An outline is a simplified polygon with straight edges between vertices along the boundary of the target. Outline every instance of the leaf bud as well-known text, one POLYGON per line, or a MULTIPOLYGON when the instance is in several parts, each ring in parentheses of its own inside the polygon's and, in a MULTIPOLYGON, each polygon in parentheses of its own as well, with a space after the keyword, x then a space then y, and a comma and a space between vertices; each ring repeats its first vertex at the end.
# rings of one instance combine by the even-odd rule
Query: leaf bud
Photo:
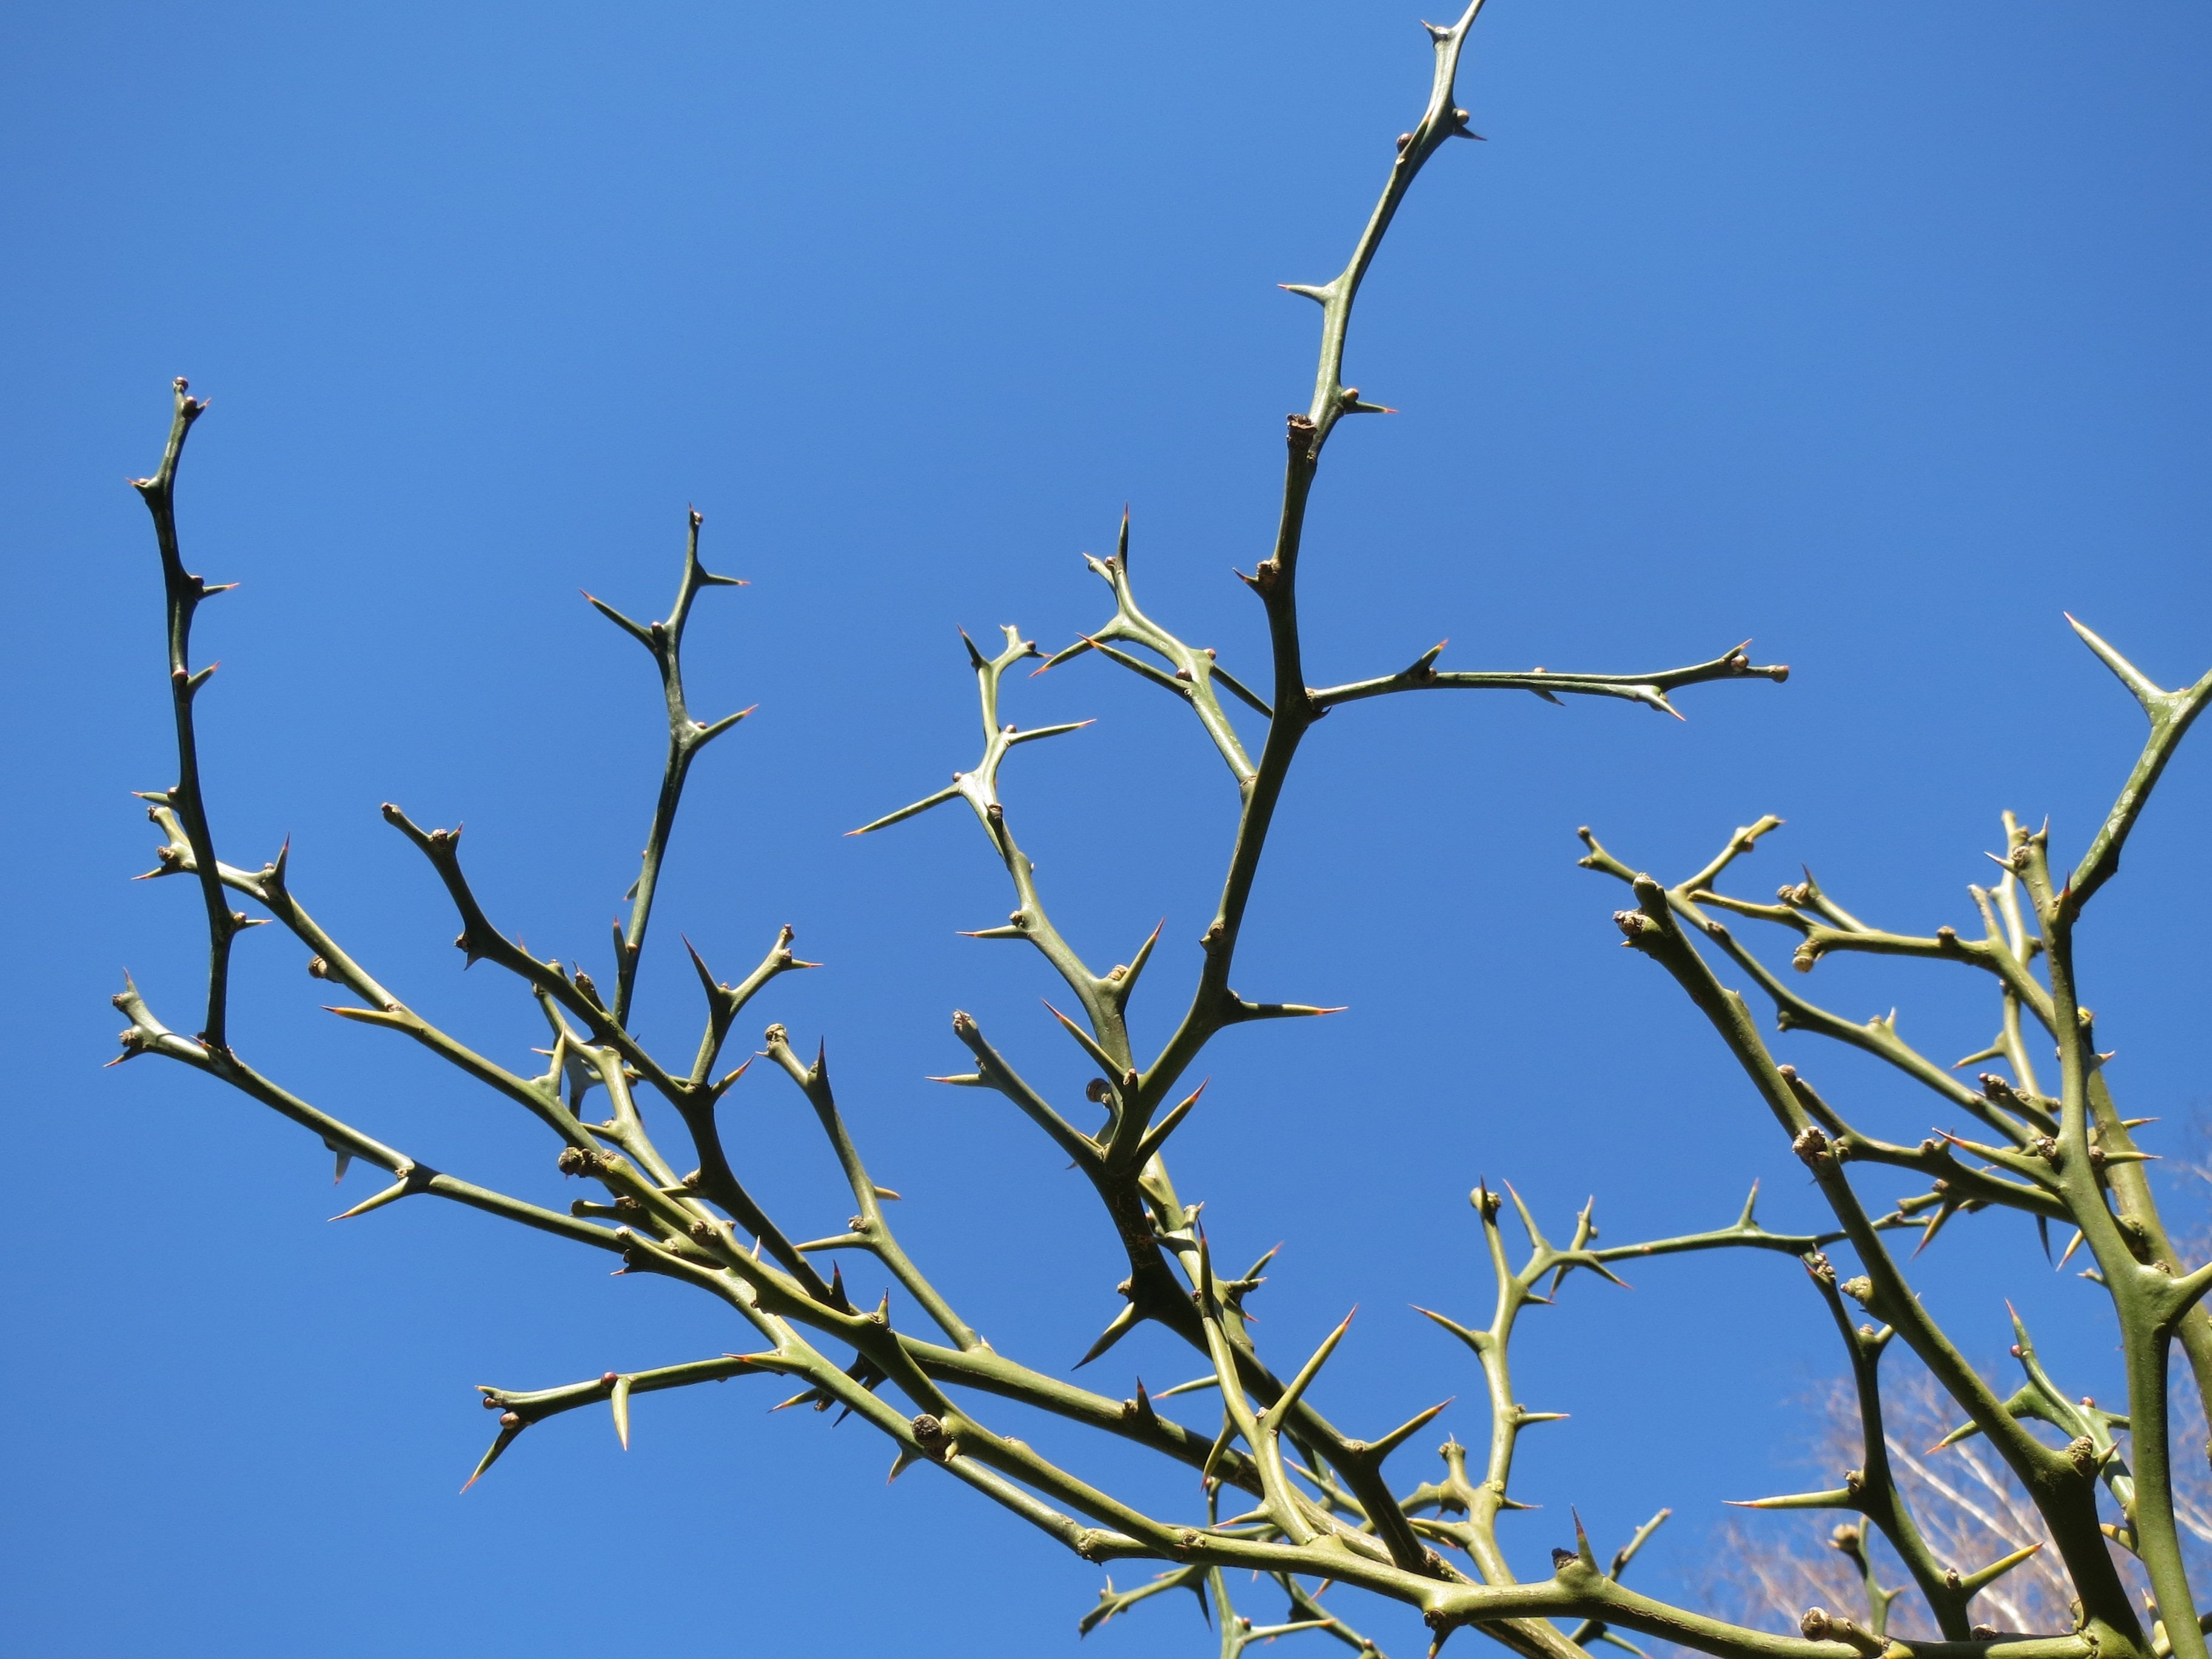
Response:
POLYGON ((1870 1307, 1874 1297, 1874 1288, 1869 1277, 1861 1275, 1844 1281, 1838 1287, 1842 1292, 1865 1306, 1870 1307))
POLYGON ((1632 945, 1648 933, 1656 933, 1660 924, 1639 909, 1618 909, 1613 912, 1613 923, 1632 945))
POLYGON ((1808 1640, 1825 1640, 1831 1633, 1831 1619, 1826 1610, 1817 1606, 1807 1608, 1800 1620, 1800 1632, 1808 1640))

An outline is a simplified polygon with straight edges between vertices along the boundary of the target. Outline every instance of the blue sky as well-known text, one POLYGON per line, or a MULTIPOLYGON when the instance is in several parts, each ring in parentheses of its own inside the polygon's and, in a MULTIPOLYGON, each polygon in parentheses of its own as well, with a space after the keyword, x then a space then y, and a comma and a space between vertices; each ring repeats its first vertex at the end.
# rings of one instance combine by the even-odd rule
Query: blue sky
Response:
MULTIPOLYGON (((376 817, 466 822, 480 890, 532 945, 588 963, 629 878, 658 766, 655 693, 642 655, 592 616, 578 588, 656 613, 672 582, 687 502, 705 513, 708 562, 753 586, 709 596, 694 628, 694 706, 761 710, 700 763, 655 933, 643 1029, 690 1042, 696 1013, 679 927, 720 969, 756 960, 780 922, 825 970, 780 983, 756 1012, 827 1039, 841 1093, 912 1248, 1003 1349, 1065 1364, 1118 1305, 1105 1226, 1025 1125, 920 1080, 959 1057, 955 1006, 1073 1094, 1080 1058, 1049 1030, 1037 965, 955 933, 1003 915, 1002 879, 969 824, 941 814, 865 842, 841 833, 974 760, 973 709, 956 629, 1007 623, 1050 646, 1107 614, 1076 554, 1106 551, 1125 501, 1145 600, 1187 636, 1259 672, 1249 569, 1273 529, 1284 415, 1310 387, 1315 315, 1273 285, 1334 272, 1417 110, 1428 52, 1398 7, 15 6, 0 21, 0 284, 10 395, 0 408, 18 1173, 8 1253, 7 1620, 27 1651, 588 1653, 640 1628, 766 1650, 1057 1654, 1098 1576, 926 1471, 884 1488, 881 1443, 810 1413, 764 1416, 766 1383, 642 1401, 625 1456, 602 1420, 574 1416, 529 1437, 465 1500, 454 1492, 489 1434, 471 1384, 519 1388, 672 1362, 739 1337, 672 1287, 611 1279, 578 1253, 410 1203, 343 1227, 313 1140, 173 1067, 105 1071, 126 963, 160 1008, 194 994, 197 902, 181 884, 129 884, 153 843, 129 792, 168 781, 158 578, 142 507, 171 375, 213 397, 181 492, 189 562, 239 581, 199 632, 222 672, 201 701, 220 842, 257 864, 292 837, 295 890, 404 995, 487 1048, 519 1055, 530 1010, 480 969, 465 978, 420 861, 376 817)), ((1608 1240, 1718 1224, 1762 1177, 1777 1225, 1814 1221, 1788 1153, 1716 1044, 1650 966, 1615 948, 1611 884, 1575 868, 1575 826, 1672 878, 1772 811, 1790 824, 1748 866, 1746 891, 1793 876, 1800 858, 1863 915, 1925 932, 1967 921, 1998 814, 2048 815, 2074 850, 2125 772, 2133 706, 2063 629, 2071 611, 2170 684, 2209 663, 2211 21, 2170 4, 2113 9, 1495 2, 1468 53, 1461 96, 1487 138, 1428 169, 1365 290, 1346 374, 1401 413, 1339 434, 1328 453, 1304 566, 1310 660, 1317 681, 1389 672, 1442 636, 1446 665, 1611 669, 1692 662, 1753 635, 1788 685, 1711 687, 1680 698, 1688 722, 1514 696, 1399 698, 1345 709, 1313 733, 1277 831, 1238 988, 1254 996, 1349 1005, 1333 1020, 1221 1039, 1206 1105, 1178 1135, 1176 1177, 1229 1256, 1281 1241, 1256 1304, 1269 1352, 1300 1355, 1355 1302, 1322 1407, 1356 1432, 1456 1394, 1446 1423, 1482 1433, 1478 1379, 1408 1302, 1463 1316, 1488 1304, 1466 1191, 1508 1178, 1562 1226, 1595 1192, 1608 1240)), ((1530 1443, 1510 1535, 1540 1571, 1572 1502, 1602 1548, 1664 1504, 1677 1517, 1637 1570, 1648 1587, 1695 1580, 1720 1500, 1804 1473, 1796 1401, 1838 1368, 1797 1269, 1778 1261, 1657 1265, 1531 1319, 1517 1359, 1524 1400, 1571 1422, 1530 1443)), ((1097 960, 1168 919, 1149 1006, 1156 1041, 1197 952, 1234 805, 1198 734, 1156 693, 1091 660, 1022 685, 1020 723, 1100 716, 1082 735, 1024 753, 1008 773, 1056 918, 1097 960)), ((557 1194, 544 1146, 459 1079, 316 1011, 318 989, 274 928, 241 943, 241 1048, 305 1094, 455 1171, 557 1194)), ((2157 1150, 2185 1152, 2203 1094, 2189 832, 2212 806, 2212 771, 2186 753, 2084 946, 2131 1109, 2163 1118, 2157 1150)), ((2093 1291, 2047 1273, 2023 1224, 1983 1217, 1923 1258, 1929 1297, 1976 1355, 2006 1342, 2001 1297, 2035 1319, 2046 1355, 2106 1393, 2112 1357, 2093 1291)), ((728 1107, 763 1188, 803 1233, 842 1221, 796 1095, 750 1078, 728 1107)), ((1899 1007, 1933 1053, 1982 1046, 1982 988, 1897 964, 1833 963, 1815 979, 1860 1017, 1899 1007)), ((1905 1139, 1929 1109, 1866 1067, 1809 1047, 1790 1055, 1871 1124, 1905 1139)), ((1101 1652, 1206 1651, 1188 1606, 1152 1607, 1090 1639, 1101 1652)), ((1093 1369, 1158 1385, 1200 1369, 1152 1334, 1093 1369)), ((1104 1453, 1091 1467, 1160 1504, 1195 1494, 1104 1453)), ((1419 1650, 1409 1620, 1370 1620, 1392 1651, 1419 1650)))

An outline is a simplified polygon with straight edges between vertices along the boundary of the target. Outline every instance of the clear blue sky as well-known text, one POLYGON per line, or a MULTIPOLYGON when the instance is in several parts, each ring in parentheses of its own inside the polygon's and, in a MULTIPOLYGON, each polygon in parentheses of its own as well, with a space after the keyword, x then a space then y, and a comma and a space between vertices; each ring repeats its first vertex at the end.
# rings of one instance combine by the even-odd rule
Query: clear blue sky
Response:
MULTIPOLYGON (((702 762, 647 967, 646 1030, 690 1040, 680 927, 720 968, 757 960, 777 923, 829 964, 756 1006, 826 1038, 856 1127, 910 1243, 1000 1348, 1064 1364, 1118 1305, 1110 1236, 1060 1162, 1011 1111, 919 1080, 960 1058, 946 1028, 957 1005, 1066 1092, 1084 1075, 1035 999, 1050 988, 1025 955, 953 936, 1007 909, 974 828, 949 816, 842 840, 973 762, 972 697, 954 626, 1013 623, 1057 644, 1106 614, 1077 556, 1130 503, 1147 604, 1186 634, 1253 665, 1258 608, 1231 577, 1272 531, 1285 411, 1310 387, 1315 313, 1273 288, 1338 264, 1417 109, 1428 52, 1402 6, 13 6, 0 19, 0 405, 11 1047, 1 1595, 11 1646, 58 1659, 103 1655, 588 1654, 641 1629, 669 1650, 1057 1655, 1098 1575, 926 1470, 885 1488, 886 1451, 855 1425, 766 1415, 760 1382, 654 1397, 625 1457, 596 1414, 535 1431, 483 1485, 453 1493, 489 1436, 471 1384, 547 1385, 735 1346, 740 1334, 662 1285, 610 1279, 580 1253, 426 1203, 334 1228, 327 1160, 311 1139, 153 1061, 105 1072, 127 963, 159 1007, 194 994, 195 897, 179 883, 131 885, 153 838, 127 792, 169 781, 157 570, 144 514, 123 479, 151 468, 178 374, 215 398, 187 460, 182 517, 191 568, 244 586, 203 614, 201 702, 223 848, 257 864, 289 835, 295 890, 417 1006, 518 1056, 530 1010, 507 985, 462 976, 448 914, 420 861, 378 820, 391 799, 426 823, 465 820, 494 912, 542 951, 603 958, 659 765, 655 696, 643 655, 587 612, 577 587, 656 611, 672 580, 687 502, 706 514, 710 561, 753 581, 707 600, 692 637, 697 706, 761 712, 702 762)), ((1439 158, 1393 235, 1355 325, 1347 378, 1403 413, 1353 424, 1328 450, 1305 566, 1316 678, 1400 667, 1437 637, 1448 666, 1632 668, 1700 659, 1754 635, 1788 685, 1685 694, 1688 723, 1510 696, 1401 699, 1344 709, 1304 755, 1263 882, 1239 988, 1350 1006, 1331 1023, 1232 1033, 1176 1164, 1226 1255, 1287 1242, 1256 1304, 1270 1352, 1299 1353, 1358 1301, 1321 1404, 1354 1432, 1449 1395, 1462 1438, 1483 1431, 1478 1378, 1407 1306, 1486 1307, 1466 1198, 1477 1176, 1509 1179, 1561 1224, 1587 1193, 1611 1240, 1717 1224, 1756 1176, 1776 1225, 1813 1219, 1801 1174, 1707 1034, 1653 968, 1614 946, 1616 889, 1573 866, 1584 822, 1632 861, 1675 876, 1771 810, 1789 818, 1744 884, 1753 893, 1805 858, 1847 904, 1895 927, 1966 923, 1999 808, 2077 848, 2131 757, 2138 717, 2060 617, 2070 610, 2169 683, 2212 663, 2212 16, 2199 9, 1496 1, 1462 82, 1485 144, 1439 158)), ((1662 1504, 1678 1517, 1638 1571, 1657 1587, 1691 1580, 1725 1498, 1804 1473, 1792 1400, 1838 1367, 1820 1311, 1785 1261, 1659 1265, 1529 1322, 1523 1398, 1572 1422, 1532 1441, 1511 1527, 1530 1571, 1576 1504, 1603 1548, 1662 1504)), ((1164 914, 1156 1034, 1209 912, 1232 804, 1217 763, 1167 700, 1094 660, 1024 685, 1009 717, 1102 718, 1009 772, 1050 902, 1095 959, 1119 959, 1164 914)), ((238 1042, 264 1068, 439 1166, 558 1195, 545 1146, 398 1041, 317 1012, 300 951, 274 928, 240 945, 238 1042)), ((2087 947, 2117 1083, 2164 1151, 2205 1094, 2190 833, 2212 807, 2206 757, 2186 754, 2087 947)), ((2023 1224, 1957 1225, 1924 1262, 1930 1298, 1975 1353, 2001 1355, 2011 1294, 2092 1392, 2112 1386, 2088 1288, 2042 1269, 2023 1224)), ((831 1171, 781 1079, 757 1077, 726 1109, 761 1185, 803 1233, 842 1221, 831 1171)), ((1929 971, 1833 963, 1817 988, 1962 1054, 1984 1044, 1990 1011, 1929 971)), ((1929 1127, 1920 1101, 1844 1056, 1793 1055, 1872 1123, 1912 1139, 1929 1127)), ((1151 1608, 1091 1639, 1106 1655, 1206 1650, 1188 1606, 1151 1608)), ((1158 1385, 1197 1368, 1151 1334, 1094 1369, 1158 1385)), ((1106 1473, 1160 1503, 1193 1504, 1181 1475, 1106 1473)))

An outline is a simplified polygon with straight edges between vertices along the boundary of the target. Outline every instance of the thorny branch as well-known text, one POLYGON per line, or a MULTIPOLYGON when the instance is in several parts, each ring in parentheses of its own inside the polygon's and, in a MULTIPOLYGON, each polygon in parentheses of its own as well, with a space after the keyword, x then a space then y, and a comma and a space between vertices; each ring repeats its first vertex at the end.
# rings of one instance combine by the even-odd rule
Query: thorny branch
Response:
MULTIPOLYGON (((2171 1243, 2131 1133, 2148 1120, 2122 1118, 2076 985, 2072 940, 2087 902, 2116 869, 2120 849, 2179 738, 2212 692, 2212 674, 2183 692, 2161 690, 2106 642, 2076 622, 2074 629, 2145 708, 2151 731, 2119 797, 2069 877, 2053 884, 2046 829, 2027 830, 2008 811, 1997 882, 1966 890, 1983 936, 1944 925, 1923 936, 1874 928, 1837 902, 1808 872, 1765 903, 1722 893, 1721 876, 1781 823, 1771 816, 1738 830, 1705 867, 1669 888, 1619 860, 1585 828, 1583 865, 1629 884, 1638 902, 1615 916, 1627 944, 1664 966, 1712 1024, 1765 1100, 1833 1212, 1864 1272, 1842 1281, 1824 1254, 1806 1258, 1847 1347, 1864 1432, 1862 1462, 1837 1489, 1761 1501, 1759 1507, 1854 1510, 1881 1531, 1949 1640, 1972 1639, 1967 1609, 1976 1595, 2035 1552, 2026 1546, 1978 1568, 1936 1558, 1891 1466, 1876 1367, 1885 1346, 1902 1335, 1966 1422, 1942 1443, 1982 1435, 2025 1493, 2075 1594, 2079 1626, 2104 1647, 2203 1659, 2203 1621, 2182 1554, 2167 1419, 2169 1350, 2179 1341, 2202 1407, 2212 1399, 2212 1324, 2202 1305, 2212 1265, 2190 1268, 2171 1243), (2128 1411, 2114 1413, 2068 1394, 2048 1376, 2016 1312, 2012 1349, 2026 1380, 2002 1401, 1964 1359, 1877 1235, 1883 1226, 1918 1225, 1923 1250, 1953 1217, 1995 1206, 2075 1228, 2060 1266, 2086 1243, 2109 1300, 2128 1374, 2128 1411), (1997 988, 1996 1036, 1948 1068, 1905 1042, 1892 1012, 1861 1024, 1816 1006, 1786 985, 1723 920, 1723 913, 1779 927, 1796 940, 1790 963, 1802 975, 1838 951, 1955 963, 1992 975, 1997 988), (1779 1029, 1820 1034, 1875 1054, 1981 1125, 1988 1140, 1942 1127, 1912 1147, 1867 1134, 1769 1049, 1741 994, 1723 986, 1698 948, 1701 938, 1742 971, 1773 1005, 1779 1029), (1877 1219, 1868 1213, 1849 1171, 1856 1163, 1905 1169, 1929 1184, 1877 1219), (2045 1093, 2023 1029, 2029 1020, 2057 1047, 2058 1094, 2045 1093), (2143 1629, 2112 1549, 2116 1545, 2147 1582, 2151 1627, 2143 1629), (2001 1062, 1970 1091, 1954 1074, 1966 1066, 2001 1062), (1880 1323, 1853 1326, 1844 1299, 1858 1301, 1880 1323), (2065 1442, 2055 1448, 2028 1425, 2044 1424, 2065 1442)), ((1884 1632, 1891 1599, 1866 1570, 1872 1635, 1884 1632)))
POLYGON ((1557 1246, 1514 1194, 1527 1249, 1510 1249, 1488 1185, 1472 1194, 1498 1291, 1487 1326, 1428 1316, 1472 1350, 1484 1378, 1491 1430, 1479 1472, 1456 1440, 1443 1446, 1443 1478, 1401 1489, 1386 1466, 1443 1404, 1370 1440, 1340 1431, 1311 1398, 1349 1318, 1285 1379, 1260 1352, 1245 1307, 1267 1261, 1229 1280, 1167 1172, 1166 1144, 1205 1093, 1183 1083, 1214 1036, 1233 1024, 1334 1011, 1243 996, 1231 988, 1237 945, 1279 801, 1305 732, 1335 707, 1416 690, 1502 690, 1620 698, 1676 714, 1668 693, 1712 681, 1788 676, 1735 648, 1688 667, 1629 674, 1438 669, 1439 645, 1398 672, 1318 690, 1306 684, 1297 586, 1309 501, 1330 435, 1346 416, 1386 411, 1342 380, 1357 294, 1417 175, 1451 137, 1473 137, 1455 81, 1480 0, 1449 26, 1431 26, 1433 82, 1344 268, 1326 283, 1285 285, 1322 307, 1314 395, 1291 416, 1273 545, 1244 580, 1263 606, 1273 679, 1266 696, 1141 608, 1131 580, 1127 514, 1112 556, 1085 559, 1115 601, 1107 622, 1048 659, 1011 626, 995 655, 963 639, 978 690, 984 750, 951 783, 854 834, 964 799, 1009 878, 1015 908, 974 938, 1029 941, 1066 986, 1074 1012, 1050 1012, 1097 1074, 1087 1093, 1104 1121, 1087 1132, 1014 1068, 965 1012, 951 1022, 975 1069, 939 1080, 1003 1095, 1091 1182, 1128 1267, 1123 1308, 1079 1364, 1094 1361, 1139 1322, 1158 1322, 1204 1355, 1209 1375, 1156 1397, 1100 1395, 997 1352, 901 1244, 831 1087, 825 1047, 810 1061, 772 1024, 762 1052, 807 1099, 855 1206, 841 1228, 786 1231, 757 1202, 718 1125, 717 1106, 747 1067, 715 1075, 738 1018, 797 959, 788 927, 743 981, 722 983, 694 951, 706 1019, 689 1066, 656 1060, 632 1029, 636 976, 687 777, 700 750, 750 710, 702 724, 685 698, 681 651, 698 592, 733 580, 704 569, 695 512, 669 617, 644 624, 590 600, 653 656, 669 720, 665 764, 627 919, 616 924, 611 996, 580 965, 534 957, 487 915, 461 866, 459 830, 424 829, 392 805, 383 814, 426 858, 459 917, 459 948, 517 979, 548 1023, 545 1070, 512 1069, 417 1014, 313 920, 289 889, 283 853, 256 872, 219 860, 200 784, 190 623, 210 587, 183 568, 173 497, 185 436, 204 407, 180 382, 161 468, 138 486, 154 516, 164 574, 179 781, 146 798, 164 837, 153 874, 191 876, 208 912, 207 1009, 197 1037, 170 1030, 126 981, 125 1056, 153 1053, 203 1072, 310 1129, 338 1160, 373 1163, 393 1179, 339 1219, 434 1195, 618 1255, 623 1270, 679 1279, 723 1303, 750 1334, 744 1351, 538 1389, 483 1389, 500 1426, 471 1484, 533 1425, 602 1403, 627 1447, 635 1400, 662 1390, 772 1374, 799 1385, 784 1402, 859 1417, 893 1444, 891 1474, 932 1463, 1090 1560, 1149 1559, 1167 1571, 1139 1590, 1107 1593, 1085 1629, 1170 1589, 1190 1589, 1218 1624, 1225 1659, 1255 1641, 1314 1632, 1374 1650, 1319 1599, 1337 1584, 1414 1607, 1442 1642, 1464 1626, 1525 1655, 1565 1659, 1632 1632, 1735 1659, 2206 1658, 2174 1540, 2163 1432, 2166 1349, 2179 1336, 2202 1387, 2212 1392, 2212 1324, 2197 1304, 2212 1277, 2174 1259, 2074 991, 2070 933, 2084 903, 2109 878, 2151 788, 2212 686, 2162 691, 2085 629, 2081 635, 2143 703, 2153 733, 2121 798, 2072 876, 2053 890, 2043 836, 2008 824, 2002 881, 1973 894, 1984 937, 1897 935, 1866 927, 1806 879, 1766 906, 1723 897, 1713 884, 1778 822, 1761 819, 1688 881, 1667 890, 1590 844, 1587 864, 1633 883, 1638 906, 1620 914, 1627 940, 1665 965, 1721 1031, 1814 1175, 1838 1226, 1814 1237, 1769 1233, 1747 1206, 1732 1226, 1601 1249, 1591 1205, 1557 1246), (1509 1352, 1522 1313, 1550 1303, 1577 1270, 1616 1282, 1613 1264, 1727 1249, 1802 1257, 1845 1341, 1866 1425, 1863 1464, 1836 1489, 1767 1503, 1855 1510, 1899 1549, 1945 1639, 1899 1639, 1869 1565, 1866 1625, 1813 1608, 1793 1638, 1704 1616, 1628 1590, 1620 1579, 1664 1510, 1602 1566, 1579 1523, 1545 1580, 1518 1580, 1500 1538, 1522 1431, 1558 1419, 1516 1398, 1509 1352), (1014 749, 1079 726, 1021 728, 1004 716, 1007 671, 1033 657, 1045 668, 1097 654, 1182 701, 1231 775, 1238 820, 1182 1013, 1157 1051, 1137 1050, 1127 1012, 1161 933, 1101 974, 1058 928, 1010 819, 1000 774, 1014 749), (237 933, 266 919, 308 950, 310 973, 352 998, 332 1012, 401 1034, 524 1110, 552 1135, 555 1167, 603 1194, 553 1209, 433 1170, 285 1089, 233 1051, 227 1018, 229 953, 237 933), (1881 1235, 1917 1224, 1924 1248, 1953 1214, 1996 1206, 2074 1223, 2119 1312, 2131 1383, 2126 1415, 2068 1404, 2018 1334, 2027 1385, 2000 1401, 1920 1304, 1881 1235), (2063 1634, 2003 1634, 1964 1623, 1972 1597, 2021 1558, 1962 1565, 1937 1559, 1885 1459, 1878 1358, 1901 1334, 2024 1485, 2081 1596, 2081 1617, 2063 1634), (2002 1004, 1994 1073, 1975 1091, 1898 1038, 1893 1019, 1860 1027, 1792 993, 1712 915, 1718 910, 1790 929, 1801 970, 1838 950, 1958 961, 1991 975, 2002 1004), (1773 1000, 1782 1021, 1874 1052, 1975 1120, 1990 1145, 1946 1132, 1911 1147, 1866 1135, 1771 1055, 1692 936, 1711 939, 1773 1000), (989 1401, 1009 1400, 1153 1451, 1200 1474, 1202 1516, 1155 1516, 989 1425, 989 1401), (880 1262, 929 1328, 912 1330, 849 1297, 838 1257, 856 1250, 880 1262), (1930 1191, 1870 1214, 1844 1170, 1856 1161, 1923 1175, 1930 1191), (1268 1576, 1288 1600, 1283 1620, 1262 1626, 1237 1613, 1224 1573, 1238 1567, 1268 1576), (2143 1631, 2106 1553, 2109 1538, 2142 1559, 2160 1622, 2143 1631), (1159 1403, 1204 1387, 1222 1407, 1218 1433, 1179 1423, 1159 1403), (2026 1020, 2057 1042, 2059 1093, 2045 1095, 2027 1057, 2026 1020), (645 1119, 639 1088, 680 1119, 690 1151, 672 1158, 645 1119), (1825 1251, 1853 1250, 1865 1273, 1840 1282, 1825 1251), (2036 1437, 2033 1422, 2069 1437, 2063 1450, 2036 1437), (1847 1298, 1883 1322, 1855 1327, 1847 1298), (1224 1492, 1251 1505, 1223 1519, 1224 1492))

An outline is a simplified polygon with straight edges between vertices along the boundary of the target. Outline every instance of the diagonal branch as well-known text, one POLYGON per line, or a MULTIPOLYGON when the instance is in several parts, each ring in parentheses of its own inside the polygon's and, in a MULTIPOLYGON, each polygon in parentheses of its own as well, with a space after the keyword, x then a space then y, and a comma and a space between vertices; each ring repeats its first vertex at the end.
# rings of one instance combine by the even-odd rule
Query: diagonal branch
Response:
POLYGON ((611 1017, 617 1026, 628 1026, 638 964, 663 863, 690 763, 700 750, 753 711, 749 708, 704 725, 690 714, 682 678, 682 646, 693 602, 702 587, 744 585, 740 580, 707 572, 698 559, 702 516, 696 509, 689 512, 687 544, 678 590, 668 618, 641 625, 587 592, 585 597, 594 608, 645 647, 654 659, 662 684, 669 725, 664 772, 638 877, 628 895, 632 906, 627 924, 616 927, 614 941, 617 969, 611 1017))

